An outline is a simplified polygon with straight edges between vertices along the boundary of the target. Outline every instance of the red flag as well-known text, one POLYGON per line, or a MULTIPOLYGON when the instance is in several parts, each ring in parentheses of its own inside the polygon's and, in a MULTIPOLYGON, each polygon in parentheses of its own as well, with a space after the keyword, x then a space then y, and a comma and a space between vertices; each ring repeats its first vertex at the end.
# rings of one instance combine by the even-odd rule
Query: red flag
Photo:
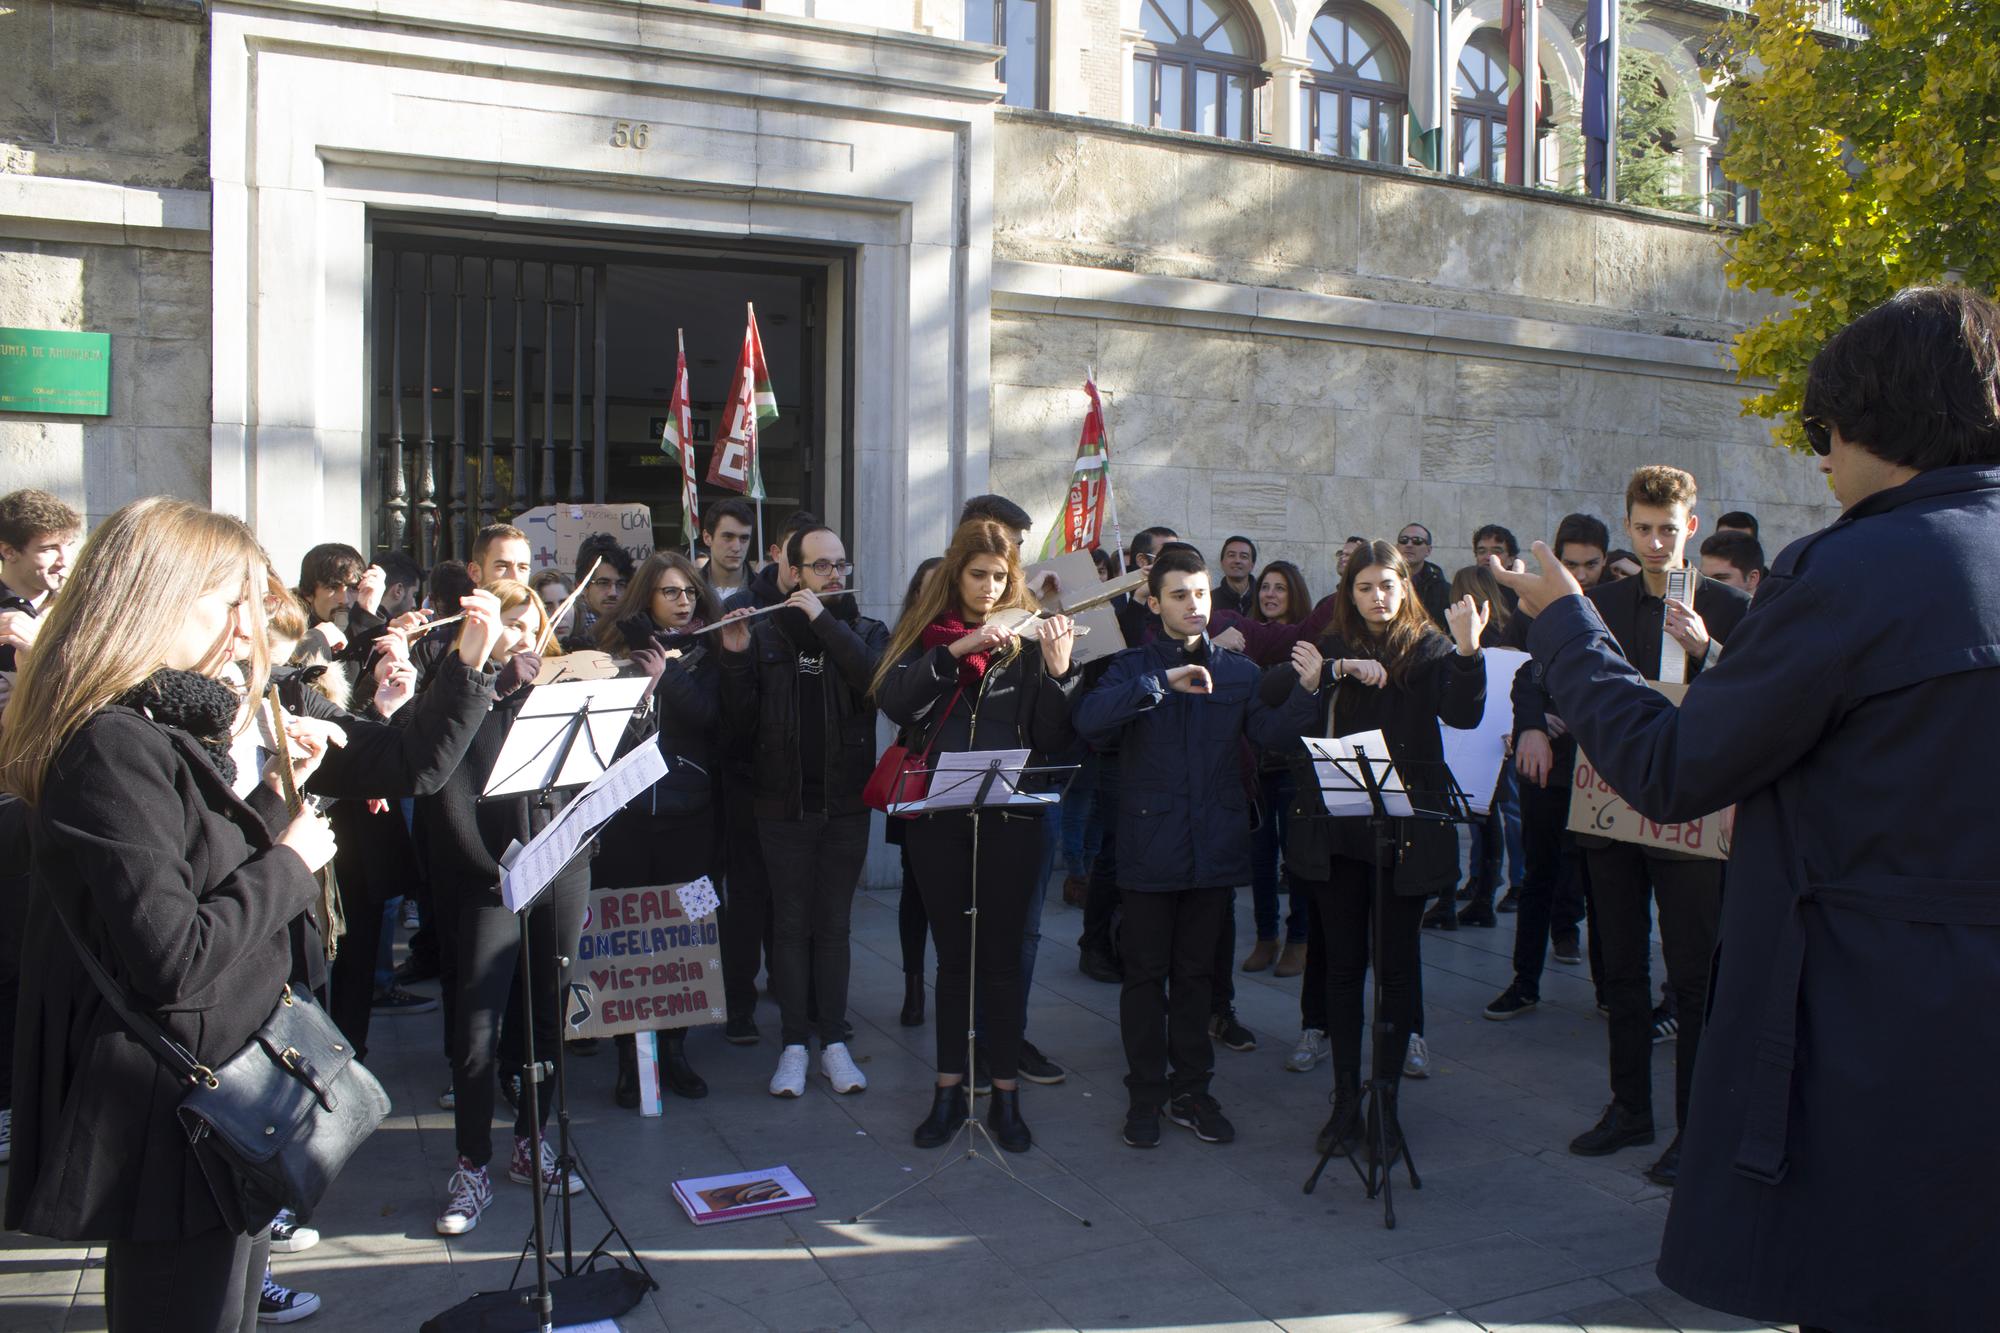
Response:
MULTIPOLYGON (((1115 526, 1115 503, 1111 498, 1109 471, 1109 440, 1102 405, 1094 379, 1087 379, 1084 386, 1089 402, 1073 468, 1072 480, 1063 509, 1044 544, 1043 558, 1100 546, 1107 519, 1115 526)), ((1113 542, 1120 540, 1114 531, 1113 542)))
POLYGON ((696 466, 692 442, 691 409, 683 331, 677 330, 677 368, 662 440, 662 450, 676 452, 681 470, 684 531, 691 551, 695 545, 698 528, 697 494, 695 475, 696 466))
POLYGON ((759 500, 765 497, 758 447, 761 426, 776 419, 777 409, 752 305, 725 416, 725 434, 716 444, 707 478, 710 484, 737 491, 759 500))

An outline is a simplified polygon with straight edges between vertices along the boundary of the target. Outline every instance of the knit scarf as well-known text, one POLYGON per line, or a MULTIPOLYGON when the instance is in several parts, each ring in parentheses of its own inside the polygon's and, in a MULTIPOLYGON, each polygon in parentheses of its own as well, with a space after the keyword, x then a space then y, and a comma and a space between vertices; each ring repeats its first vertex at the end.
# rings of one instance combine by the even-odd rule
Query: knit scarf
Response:
POLYGON ((118 698, 116 703, 143 711, 157 723, 191 736, 226 783, 234 785, 237 766, 230 752, 230 735, 242 704, 238 694, 223 681, 191 672, 162 668, 118 698))
MULTIPOLYGON (((973 627, 967 625, 956 615, 946 610, 922 629, 922 644, 927 649, 949 646, 973 631, 973 627)), ((992 661, 991 652, 979 651, 970 653, 959 659, 958 681, 961 686, 977 687, 992 661)))

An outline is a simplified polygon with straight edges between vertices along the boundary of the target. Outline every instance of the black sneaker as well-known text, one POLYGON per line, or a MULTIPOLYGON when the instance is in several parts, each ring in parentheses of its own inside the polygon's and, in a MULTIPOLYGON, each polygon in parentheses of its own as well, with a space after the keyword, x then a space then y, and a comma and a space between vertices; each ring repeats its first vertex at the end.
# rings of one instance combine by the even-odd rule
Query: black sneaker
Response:
POLYGON ((1142 1149, 1152 1149, 1159 1145, 1161 1134, 1160 1114, 1156 1111, 1130 1109, 1126 1117, 1123 1130, 1123 1140, 1129 1146, 1142 1149))
POLYGON ((1539 1002, 1538 996, 1526 994, 1517 980, 1485 1008, 1484 1015, 1488 1020, 1505 1021, 1536 1008, 1539 1002))
POLYGON ((319 1311, 320 1299, 316 1294, 290 1289, 277 1284, 267 1269, 264 1276, 259 1300, 258 1323, 263 1324, 284 1324, 304 1319, 319 1311))
POLYGON ((1664 1005, 1653 1009, 1651 1026, 1652 1043, 1656 1045, 1677 1040, 1678 1024, 1676 1015, 1666 1010, 1664 1005))
POLYGON ((1581 1156, 1607 1156, 1626 1147, 1652 1144, 1656 1136, 1651 1115, 1627 1111, 1614 1102, 1608 1106, 1597 1124, 1573 1140, 1569 1146, 1570 1153, 1581 1156))
POLYGON ((731 1044, 744 1045, 756 1045, 760 1039, 759 1031, 754 1021, 747 1017, 728 1017, 723 1032, 723 1039, 731 1044))
POLYGON ((1672 1188, 1677 1184, 1678 1168, 1680 1156, 1680 1138, 1677 1132, 1674 1139, 1662 1156, 1644 1171, 1644 1175, 1650 1182, 1663 1187, 1672 1188))
POLYGON ((1109 953, 1103 949, 1087 948, 1080 953, 1078 965, 1079 971, 1094 980, 1110 984, 1121 984, 1124 980, 1120 963, 1109 953))
POLYGON ((1502 896, 1496 905, 1495 910, 1500 913, 1514 913, 1518 911, 1520 899, 1520 890, 1510 887, 1502 896))
POLYGON ((1211 1036, 1232 1051, 1243 1052, 1254 1051, 1257 1047, 1257 1040, 1254 1034, 1238 1020, 1232 1007, 1211 1016, 1209 1030, 1211 1036))
POLYGON ((1019 1076, 1028 1081, 1044 1085, 1060 1084, 1066 1080, 1066 1070, 1050 1060, 1031 1043, 1022 1041, 1018 1065, 1019 1076))
POLYGON ((1189 1129, 1204 1143, 1230 1143, 1236 1135, 1233 1126, 1223 1115, 1216 1100, 1206 1094, 1185 1094, 1175 1098, 1169 1103, 1167 1116, 1173 1123, 1189 1129))
POLYGON ((437 997, 417 994, 392 983, 386 987, 376 987, 371 1004, 371 1012, 376 1015, 403 1015, 427 1013, 438 1009, 440 1001, 437 997))
POLYGON ((1581 940, 1575 933, 1555 937, 1553 944, 1553 957, 1557 963, 1573 966, 1582 964, 1581 940))

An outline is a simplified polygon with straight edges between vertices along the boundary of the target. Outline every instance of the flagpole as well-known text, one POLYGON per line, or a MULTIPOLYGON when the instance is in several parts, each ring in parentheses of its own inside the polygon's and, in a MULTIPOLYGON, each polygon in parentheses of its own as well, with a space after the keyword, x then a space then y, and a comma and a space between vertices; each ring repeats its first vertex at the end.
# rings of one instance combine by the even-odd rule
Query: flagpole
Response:
MULTIPOLYGON (((1111 474, 1112 438, 1109 426, 1109 412, 1104 410, 1102 401, 1106 391, 1098 384, 1100 420, 1103 435, 1104 475, 1107 515, 1110 521, 1120 572, 1126 572, 1126 551, 1117 515, 1116 493, 1111 474)), ((1096 386, 1095 372, 1093 366, 1089 371, 1090 382, 1096 386)))
POLYGON ((1605 196, 1607 202, 1616 202, 1618 195, 1617 158, 1619 110, 1620 7, 1614 0, 1610 6, 1607 45, 1606 107, 1605 196))

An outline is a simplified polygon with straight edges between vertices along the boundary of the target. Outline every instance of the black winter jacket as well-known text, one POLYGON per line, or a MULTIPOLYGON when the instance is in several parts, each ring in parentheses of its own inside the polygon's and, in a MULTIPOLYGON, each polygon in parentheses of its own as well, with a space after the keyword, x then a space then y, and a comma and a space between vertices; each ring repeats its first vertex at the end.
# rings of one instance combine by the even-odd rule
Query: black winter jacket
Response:
POLYGON ((1021 650, 1003 663, 992 664, 977 683, 959 692, 959 662, 944 645, 929 650, 918 645, 903 656, 884 679, 877 695, 882 712, 904 730, 909 745, 936 754, 980 750, 1031 750, 1030 766, 1038 766, 1071 749, 1076 737, 1070 718, 1071 706, 1083 683, 1081 666, 1073 664, 1065 677, 1053 678, 1044 670, 1039 643, 1023 642, 1021 650))
MULTIPOLYGON (((781 622, 795 613, 784 610, 750 625, 751 643, 746 653, 722 652, 721 693, 725 731, 733 745, 751 749, 751 790, 754 814, 764 818, 797 819, 802 812, 799 772, 798 648, 781 622)), ((828 662, 824 788, 827 815, 864 813, 862 792, 876 762, 875 708, 867 693, 889 637, 885 624, 858 614, 851 622, 825 610, 806 627, 828 662)))
POLYGON ((628 808, 655 816, 691 813, 709 808, 714 798, 721 752, 720 669, 714 636, 695 637, 679 634, 661 634, 635 656, 635 667, 647 670, 660 665, 647 709, 636 717, 621 754, 633 747, 630 743, 651 733, 669 765, 666 775, 628 808), (671 651, 682 654, 661 664, 654 654, 671 651))

